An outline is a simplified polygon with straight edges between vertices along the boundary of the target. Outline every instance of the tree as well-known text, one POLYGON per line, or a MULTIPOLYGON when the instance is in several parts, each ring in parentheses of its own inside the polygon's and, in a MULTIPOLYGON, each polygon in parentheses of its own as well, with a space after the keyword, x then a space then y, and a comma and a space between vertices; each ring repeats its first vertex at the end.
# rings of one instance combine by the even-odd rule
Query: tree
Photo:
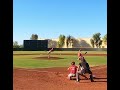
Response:
POLYGON ((57 46, 57 42, 52 40, 48 39, 48 48, 56 48, 57 46))
POLYGON ((57 44, 57 48, 60 48, 60 45, 58 40, 57 44))
POLYGON ((100 40, 98 42, 98 47, 100 48, 102 44, 102 42, 104 41, 100 40))
POLYGON ((103 41, 106 46, 107 44, 107 34, 103 37, 103 41))
POLYGON ((74 38, 73 37, 69 35, 68 37, 67 35, 66 42, 67 48, 70 44, 70 46, 73 46, 74 38))
POLYGON ((36 34, 32 34, 30 38, 32 40, 38 40, 38 35, 36 34))
POLYGON ((23 48, 23 45, 19 45, 19 48, 23 48))
POLYGON ((91 44, 94 49, 94 40, 92 39, 90 39, 91 44))
POLYGON ((95 44, 98 49, 99 46, 99 49, 102 44, 101 37, 100 36, 101 34, 100 33, 96 33, 95 35, 94 33, 92 38, 94 42, 94 46, 95 44))
POLYGON ((59 45, 57 46, 62 47, 63 47, 65 40, 65 35, 61 35, 60 34, 58 43, 59 45))
POLYGON ((13 48, 19 48, 21 46, 19 46, 17 41, 14 41, 13 44, 13 48))

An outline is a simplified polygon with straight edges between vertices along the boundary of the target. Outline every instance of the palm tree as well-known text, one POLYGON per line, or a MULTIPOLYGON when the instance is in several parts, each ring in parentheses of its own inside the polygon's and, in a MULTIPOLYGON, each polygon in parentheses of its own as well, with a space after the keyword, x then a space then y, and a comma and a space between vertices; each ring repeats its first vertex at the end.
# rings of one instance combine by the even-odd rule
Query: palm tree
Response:
POLYGON ((67 48, 70 44, 70 46, 73 46, 74 40, 74 38, 73 37, 69 35, 68 37, 67 35, 66 42, 67 48))
POLYGON ((107 34, 103 37, 103 41, 106 46, 107 44, 107 34))
POLYGON ((91 44, 94 49, 94 40, 92 39, 90 39, 91 44))
POLYGON ((92 39, 89 40, 93 43, 94 40, 94 45, 98 48, 99 46, 99 49, 102 44, 102 41, 100 36, 101 34, 100 33, 96 33, 95 35, 94 33, 92 39))
POLYGON ((38 35, 36 34, 32 34, 30 38, 32 40, 37 40, 38 39, 38 35))
POLYGON ((60 35, 59 38, 58 45, 59 47, 63 47, 65 40, 65 35, 60 35))
POLYGON ((100 48, 102 44, 102 40, 99 40, 98 43, 98 47, 100 48))

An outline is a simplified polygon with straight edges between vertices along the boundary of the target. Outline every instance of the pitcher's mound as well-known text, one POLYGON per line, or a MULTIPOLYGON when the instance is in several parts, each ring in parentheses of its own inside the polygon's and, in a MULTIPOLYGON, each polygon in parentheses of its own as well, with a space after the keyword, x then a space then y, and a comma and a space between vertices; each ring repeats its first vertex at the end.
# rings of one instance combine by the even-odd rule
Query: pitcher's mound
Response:
POLYGON ((51 58, 45 57, 36 57, 33 59, 44 60, 54 60, 63 59, 65 58, 55 57, 49 57, 51 58))

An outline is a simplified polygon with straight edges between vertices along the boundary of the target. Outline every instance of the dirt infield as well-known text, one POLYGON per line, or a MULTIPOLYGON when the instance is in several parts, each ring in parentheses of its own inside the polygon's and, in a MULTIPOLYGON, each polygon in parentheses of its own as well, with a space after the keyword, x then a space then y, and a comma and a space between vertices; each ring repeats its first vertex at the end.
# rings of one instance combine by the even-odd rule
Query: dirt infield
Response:
POLYGON ((67 68, 68 67, 54 68, 48 68, 44 69, 46 68, 40 69, 24 69, 18 68, 14 69, 13 76, 13 86, 14 90, 107 90, 107 66, 99 66, 95 67, 91 67, 91 69, 93 73, 96 77, 95 82, 90 82, 90 80, 86 80, 82 77, 81 76, 82 80, 81 79, 80 83, 75 82, 75 80, 69 80, 66 78, 68 73, 67 68))
POLYGON ((49 57, 51 58, 45 57, 36 57, 32 59, 36 59, 41 60, 41 59, 44 60, 54 60, 63 59, 65 58, 55 57, 49 57))

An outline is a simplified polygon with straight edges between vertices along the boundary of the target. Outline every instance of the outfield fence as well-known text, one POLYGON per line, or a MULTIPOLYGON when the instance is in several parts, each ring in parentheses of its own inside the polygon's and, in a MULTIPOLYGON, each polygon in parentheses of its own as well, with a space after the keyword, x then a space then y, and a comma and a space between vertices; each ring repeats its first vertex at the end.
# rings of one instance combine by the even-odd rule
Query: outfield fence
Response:
MULTIPOLYGON (((84 51, 107 51, 107 48, 54 48, 54 51, 79 51, 77 50, 82 49, 84 51)), ((13 48, 13 51, 47 51, 51 49, 52 48, 42 49, 43 48, 36 50, 27 49, 21 48, 13 48)))

